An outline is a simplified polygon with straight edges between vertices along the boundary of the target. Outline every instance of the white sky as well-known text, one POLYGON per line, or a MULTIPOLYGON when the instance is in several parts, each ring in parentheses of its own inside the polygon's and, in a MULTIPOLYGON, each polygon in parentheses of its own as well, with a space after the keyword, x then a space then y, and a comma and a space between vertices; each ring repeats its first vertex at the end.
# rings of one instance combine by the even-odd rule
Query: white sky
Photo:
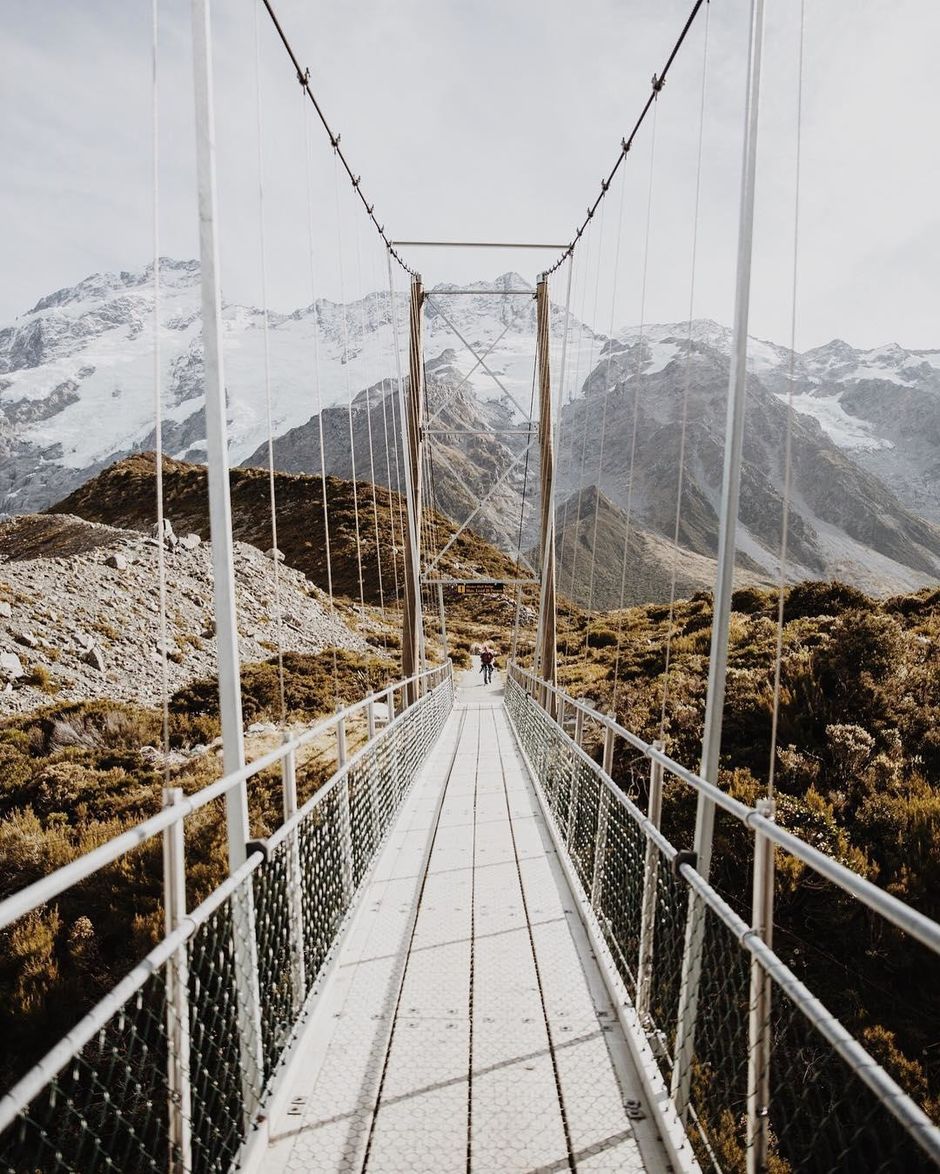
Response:
MULTIPOLYGON (((567 240, 596 192, 692 4, 689 0, 348 0, 343 3, 279 0, 277 10, 380 217, 395 237, 567 240)), ((940 70, 940 4, 927 0, 806 0, 801 218, 797 345, 801 350, 839 336, 857 345, 940 346, 940 70)), ((151 257, 150 0, 6 0, 0 59, 0 323, 28 309, 40 296, 99 270, 140 269, 151 257)), ((687 317, 704 23, 701 15, 658 102, 646 303, 641 296, 651 137, 648 127, 627 162, 623 235, 615 298, 613 277, 620 191, 614 188, 575 269, 573 308, 604 329, 645 320, 672 321, 687 317)), ((731 323, 748 7, 746 0, 711 0, 695 315, 731 323)), ((790 335, 799 0, 769 0, 751 332, 786 344, 790 335)), ((228 299, 261 302, 253 10, 260 0, 216 0, 215 32, 223 274, 228 299)), ((269 302, 289 310, 311 301, 300 91, 262 9, 261 45, 269 302)), ((161 0, 161 252, 181 258, 196 255, 189 8, 188 0, 161 0)), ((332 152, 308 108, 319 294, 340 297, 332 152)), ((546 258, 535 253, 411 253, 427 281, 485 279, 515 268, 532 280, 546 258)), ((347 183, 341 193, 346 295, 378 285, 385 266, 367 221, 355 214, 347 183)))

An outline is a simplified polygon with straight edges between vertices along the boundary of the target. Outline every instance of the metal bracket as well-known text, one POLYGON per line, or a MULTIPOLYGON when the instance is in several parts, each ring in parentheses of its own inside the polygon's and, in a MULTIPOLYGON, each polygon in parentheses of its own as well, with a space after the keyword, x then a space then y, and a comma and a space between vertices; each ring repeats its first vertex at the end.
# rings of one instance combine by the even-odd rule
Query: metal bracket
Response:
POLYGON ((673 860, 672 865, 673 876, 678 877, 681 875, 681 868, 685 865, 689 865, 693 868, 697 868, 697 853, 693 850, 679 850, 673 860))
POLYGON ((267 839, 253 839, 246 842, 246 858, 255 853, 261 853, 265 863, 269 862, 271 858, 267 839))

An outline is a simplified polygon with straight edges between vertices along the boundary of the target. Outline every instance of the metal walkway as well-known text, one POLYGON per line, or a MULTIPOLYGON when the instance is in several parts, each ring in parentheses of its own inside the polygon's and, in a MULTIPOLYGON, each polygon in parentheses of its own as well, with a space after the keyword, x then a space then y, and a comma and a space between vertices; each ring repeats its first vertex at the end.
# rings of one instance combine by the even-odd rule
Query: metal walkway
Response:
POLYGON ((484 690, 479 677, 466 673, 448 724, 386 842, 319 1005, 306 1030, 269 1121, 271 1144, 256 1167, 268 1171, 448 1171, 663 1170, 666 1163, 617 1019, 561 869, 496 685, 484 690))

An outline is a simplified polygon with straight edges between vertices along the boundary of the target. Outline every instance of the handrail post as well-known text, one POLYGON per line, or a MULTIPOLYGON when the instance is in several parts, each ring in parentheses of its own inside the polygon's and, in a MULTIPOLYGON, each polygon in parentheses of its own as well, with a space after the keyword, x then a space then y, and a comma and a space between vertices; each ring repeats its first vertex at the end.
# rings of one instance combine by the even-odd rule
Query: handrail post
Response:
POLYGON ((369 741, 373 741, 376 731, 374 700, 371 696, 367 703, 366 709, 367 721, 367 736, 369 741))
MULTIPOLYGON (((209 509, 219 693, 224 769, 227 774, 245 767, 231 517, 216 186, 215 138, 210 0, 193 0, 193 51, 202 320, 209 509)), ((235 988, 245 1124, 248 1129, 259 1105, 263 1080, 263 1063, 258 964, 253 895, 250 883, 233 893, 231 902, 235 969, 235 988)), ((250 828, 245 781, 225 795, 229 871, 234 874, 246 862, 250 828)))
MULTIPOLYGON (((768 1168, 769 1136, 770 1067, 772 1045, 771 1022, 772 987, 771 979, 756 956, 752 954, 750 965, 750 998, 749 1025, 747 1174, 765 1174, 768 1168)), ((760 830, 755 830, 752 908, 752 931, 772 948, 774 893, 774 845, 760 830)), ((774 801, 765 798, 757 801, 756 807, 759 813, 770 820, 774 814, 774 801)))
MULTIPOLYGON (((169 1167, 171 1174, 188 1174, 192 1169, 192 1143, 191 1132, 192 1110, 190 1067, 189 981, 187 948, 185 944, 177 949, 167 963, 166 1013, 167 1017, 168 1113, 169 1167)), ((163 830, 163 868, 165 924, 167 935, 176 930, 186 916, 186 892, 184 822, 180 820, 163 830)), ((165 788, 163 792, 163 806, 170 806, 183 802, 183 788, 165 788)))
MULTIPOLYGON (((759 116, 761 66, 764 26, 764 0, 751 0, 745 119, 737 255, 737 267, 718 546, 708 682, 700 774, 708 783, 717 784, 725 693, 740 486, 747 383, 746 369, 759 116)), ((683 953, 671 1093, 678 1115, 685 1121, 689 1107, 697 1011, 704 941, 704 913, 701 899, 690 889, 683 953)), ((706 881, 709 877, 715 818, 715 801, 699 792, 694 843, 697 870, 706 881)))
POLYGON ((576 707, 575 712, 575 722, 574 741, 578 746, 583 748, 584 711, 581 707, 576 707))
MULTIPOLYGON (((638 966, 637 997, 636 1009, 641 1022, 648 1016, 653 965, 653 954, 657 901, 657 890, 659 867, 659 848, 649 836, 646 845, 638 966)), ((648 820, 658 830, 661 826, 664 766, 653 758, 650 767, 650 786, 648 808, 648 820)), ((660 751, 664 748, 660 741, 652 743, 654 750, 660 751)))
POLYGON ((605 726, 602 767, 605 773, 612 778, 613 760, 615 744, 615 732, 611 726, 605 726))
MULTIPOLYGON (((294 1005, 297 1012, 303 1006, 306 990, 303 911, 302 900, 302 875, 299 844, 299 828, 294 828, 289 835, 287 848, 288 870, 288 896, 292 979, 294 990, 294 1005)), ((288 823, 296 814, 298 809, 296 778, 296 759, 294 747, 289 745, 282 760, 282 801, 284 822, 288 823)), ((289 744, 291 740, 290 735, 285 731, 283 737, 284 744, 289 744)))

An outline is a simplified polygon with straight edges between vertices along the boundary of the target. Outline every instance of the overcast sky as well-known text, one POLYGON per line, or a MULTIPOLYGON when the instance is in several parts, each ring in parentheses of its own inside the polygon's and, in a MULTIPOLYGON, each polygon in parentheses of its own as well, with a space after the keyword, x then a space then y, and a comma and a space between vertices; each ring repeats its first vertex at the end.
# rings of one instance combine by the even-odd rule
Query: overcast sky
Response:
MULTIPOLYGON (((350 0, 278 0, 277 9, 376 211, 394 237, 567 241, 594 196, 691 6, 688 0, 350 0)), ((858 345, 940 346, 940 7, 934 0, 806 0, 797 346, 802 350, 838 336, 858 345)), ((0 66, 0 323, 28 309, 41 296, 98 270, 140 269, 151 257, 150 0, 6 0, 0 66)), ((705 26, 704 11, 674 66, 657 108, 655 152, 650 121, 624 169, 622 237, 614 287, 621 191, 613 188, 574 269, 574 309, 605 330, 639 321, 677 321, 687 317, 705 26), (650 163, 654 193, 645 302, 641 294, 650 163)), ((304 136, 309 133, 318 293, 334 298, 376 286, 385 274, 376 239, 343 183, 340 194, 344 265, 340 269, 332 153, 261 10, 261 82, 269 300, 279 310, 311 302, 304 136)), ((748 16, 748 0, 711 0, 694 314, 731 322, 748 16)), ((799 0, 770 0, 768 19, 751 328, 760 337, 789 342, 792 275, 799 0)), ((254 0, 217 0, 214 11, 223 271, 226 298, 258 304, 261 298, 254 0)), ((161 252, 176 258, 196 255, 189 2, 162 0, 160 12, 161 252)), ((428 281, 489 278, 513 268, 531 280, 552 255, 421 251, 409 255, 428 281)))

